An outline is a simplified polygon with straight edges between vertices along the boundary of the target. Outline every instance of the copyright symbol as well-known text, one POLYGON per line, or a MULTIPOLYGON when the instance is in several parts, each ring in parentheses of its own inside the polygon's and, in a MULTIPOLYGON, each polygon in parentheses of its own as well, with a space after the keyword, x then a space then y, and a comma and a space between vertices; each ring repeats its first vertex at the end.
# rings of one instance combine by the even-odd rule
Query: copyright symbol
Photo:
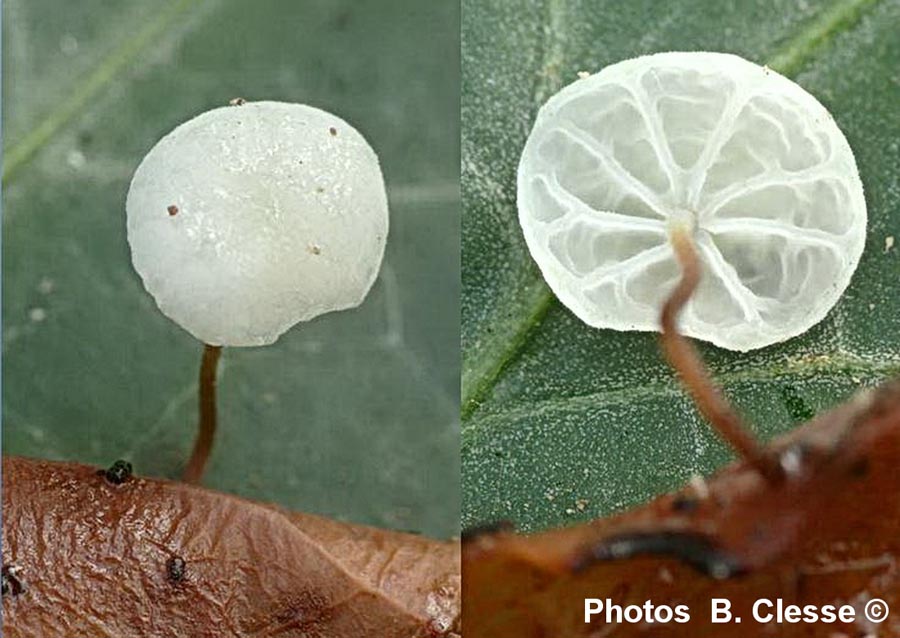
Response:
POLYGON ((874 623, 881 623, 886 619, 889 613, 889 608, 887 604, 884 600, 875 598, 867 602, 864 608, 864 616, 870 621, 874 623))

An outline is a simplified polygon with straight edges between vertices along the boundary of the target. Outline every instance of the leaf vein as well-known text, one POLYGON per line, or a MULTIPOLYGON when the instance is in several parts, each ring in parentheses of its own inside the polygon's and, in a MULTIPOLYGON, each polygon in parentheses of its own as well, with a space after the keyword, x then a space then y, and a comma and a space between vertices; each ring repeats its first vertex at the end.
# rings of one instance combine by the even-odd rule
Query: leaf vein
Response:
MULTIPOLYGON (((670 381, 653 382, 637 386, 625 387, 563 397, 558 397, 538 400, 484 413, 477 422, 462 425, 463 445, 477 434, 478 427, 492 421, 516 422, 526 417, 534 417, 567 410, 572 411, 606 406, 659 396, 687 396, 674 378, 670 381)), ((777 362, 761 368, 728 372, 715 375, 716 382, 726 389, 730 385, 747 382, 763 382, 777 380, 789 375, 807 378, 814 375, 870 375, 882 378, 889 378, 900 374, 900 357, 884 362, 846 353, 838 353, 801 360, 789 360, 777 362)))
POLYGON ((75 90, 52 111, 20 141, 12 145, 4 154, 4 164, 1 183, 6 186, 15 173, 31 160, 52 138, 60 129, 81 112, 83 108, 97 95, 105 89, 131 62, 178 18, 190 8, 203 0, 175 0, 151 22, 144 26, 136 35, 128 37, 124 43, 98 65, 75 90))

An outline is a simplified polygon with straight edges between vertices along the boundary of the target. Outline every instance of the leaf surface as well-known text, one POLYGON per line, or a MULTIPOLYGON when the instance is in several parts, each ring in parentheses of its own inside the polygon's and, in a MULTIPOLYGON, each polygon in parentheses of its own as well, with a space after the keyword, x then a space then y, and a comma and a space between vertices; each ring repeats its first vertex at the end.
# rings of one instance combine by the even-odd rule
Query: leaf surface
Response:
POLYGON ((390 200, 391 225, 384 268, 370 296, 359 309, 325 316, 294 328, 271 348, 225 349, 219 384, 220 428, 204 484, 225 491, 357 522, 447 536, 457 531, 459 499, 458 348, 458 8, 452 3, 281 2, 274 0, 170 0, 166 2, 10 0, 4 3, 3 384, 4 449, 7 453, 106 465, 124 456, 144 475, 179 477, 197 428, 196 381, 202 346, 161 314, 133 271, 125 236, 125 198, 130 178, 145 153, 176 124, 237 97, 303 102, 335 112, 360 130, 379 154, 390 200))
POLYGON ((846 294, 824 321, 799 338, 745 355, 702 346, 713 374, 764 438, 783 432, 847 398, 858 387, 871 385, 900 370, 900 252, 887 246, 888 237, 900 236, 900 189, 896 168, 900 161, 900 123, 895 115, 900 92, 894 69, 900 46, 892 28, 900 17, 899 1, 707 3, 699 1, 614 3, 549 0, 545 2, 487 3, 463 2, 463 472, 464 526, 502 519, 514 521, 522 530, 538 530, 597 518, 675 488, 695 473, 707 474, 727 461, 729 454, 702 421, 661 358, 654 334, 596 330, 584 325, 553 297, 528 253, 518 224, 515 200, 515 169, 538 108, 547 98, 578 75, 636 55, 669 50, 729 51, 788 74, 827 106, 854 149, 866 193, 869 219, 866 250, 846 294))

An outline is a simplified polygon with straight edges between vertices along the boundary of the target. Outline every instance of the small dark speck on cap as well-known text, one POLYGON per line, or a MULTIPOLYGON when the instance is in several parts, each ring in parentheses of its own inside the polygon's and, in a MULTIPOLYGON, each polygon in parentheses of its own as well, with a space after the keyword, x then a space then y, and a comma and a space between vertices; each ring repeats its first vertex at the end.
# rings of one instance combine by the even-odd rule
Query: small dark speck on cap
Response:
POLYGON ((329 132, 332 136, 336 136, 337 134, 337 130, 335 127, 331 127, 329 128, 329 132))
POLYGON ((174 216, 178 214, 179 210, 177 206, 173 204, 168 206, 167 209, 169 216, 174 216))

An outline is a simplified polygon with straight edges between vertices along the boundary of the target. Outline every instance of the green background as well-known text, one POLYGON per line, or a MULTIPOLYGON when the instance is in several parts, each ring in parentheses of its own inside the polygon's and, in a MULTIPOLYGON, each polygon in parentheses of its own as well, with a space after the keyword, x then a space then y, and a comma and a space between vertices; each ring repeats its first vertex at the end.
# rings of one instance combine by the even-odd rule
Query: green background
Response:
POLYGON ((180 122, 236 97, 304 102, 335 112, 361 130, 379 154, 390 198, 391 226, 383 272, 361 308, 323 317, 296 327, 270 348, 225 349, 220 380, 220 431, 204 484, 218 489, 349 520, 443 536, 455 533, 459 524, 459 9, 456 2, 235 0, 121 1, 5 0, 3 20, 4 165, 3 226, 3 452, 107 465, 120 456, 132 460, 138 473, 177 478, 192 444, 196 419, 195 396, 201 345, 160 313, 132 270, 125 235, 124 200, 132 173, 151 145, 180 122))
POLYGON ((825 2, 791 0, 739 1, 678 0, 586 1, 566 0, 489 2, 463 0, 462 160, 463 164, 463 525, 508 518, 525 531, 586 520, 618 510, 680 485, 694 473, 708 473, 732 457, 690 404, 659 356, 655 334, 595 330, 581 323, 551 295, 526 249, 516 217, 515 176, 517 163, 539 105, 583 71, 595 72, 609 64, 641 54, 671 50, 731 51, 787 74, 826 104, 854 149, 866 191, 869 219, 866 250, 848 291, 824 321, 797 339, 748 354, 732 353, 705 344, 701 346, 715 377, 765 438, 847 398, 854 391, 900 371, 900 249, 884 250, 887 236, 900 237, 900 75, 899 0, 841 0, 825 2))

